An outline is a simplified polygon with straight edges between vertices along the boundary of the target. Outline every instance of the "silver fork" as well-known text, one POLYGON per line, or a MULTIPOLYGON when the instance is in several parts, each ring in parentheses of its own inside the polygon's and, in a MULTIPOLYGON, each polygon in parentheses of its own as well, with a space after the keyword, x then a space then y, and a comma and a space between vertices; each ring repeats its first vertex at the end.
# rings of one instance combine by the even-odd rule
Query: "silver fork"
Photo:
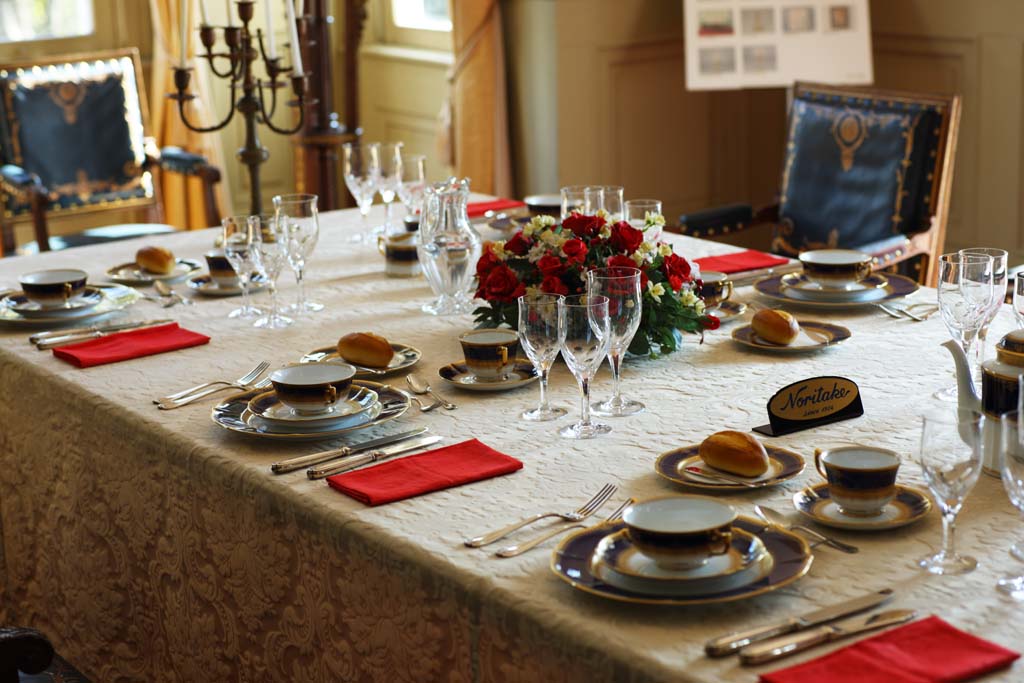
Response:
POLYGON ((219 380, 205 383, 153 400, 154 404, 182 399, 192 394, 213 386, 221 385, 232 386, 239 388, 243 388, 248 384, 257 379, 271 364, 267 361, 261 361, 250 371, 234 381, 219 380))
MULTIPOLYGON (((497 551, 496 556, 505 558, 514 557, 524 553, 552 538, 573 529, 586 527, 581 523, 575 523, 551 530, 532 539, 519 544, 508 546, 497 551)), ((600 524, 605 524, 618 521, 625 509, 635 501, 632 497, 625 501, 600 524)))
POLYGON ((549 517, 559 517, 564 520, 572 522, 579 522, 597 511, 617 490, 617 486, 613 484, 605 484, 592 498, 576 510, 564 513, 556 512, 539 513, 492 532, 473 538, 464 540, 465 545, 471 547, 482 547, 495 542, 515 531, 539 520, 549 517))
POLYGON ((269 377, 252 384, 241 386, 233 385, 229 386, 215 387, 206 390, 189 396, 178 401, 162 402, 158 404, 158 408, 162 410, 171 410, 189 405, 201 399, 218 392, 231 388, 246 390, 263 389, 271 384, 269 377))

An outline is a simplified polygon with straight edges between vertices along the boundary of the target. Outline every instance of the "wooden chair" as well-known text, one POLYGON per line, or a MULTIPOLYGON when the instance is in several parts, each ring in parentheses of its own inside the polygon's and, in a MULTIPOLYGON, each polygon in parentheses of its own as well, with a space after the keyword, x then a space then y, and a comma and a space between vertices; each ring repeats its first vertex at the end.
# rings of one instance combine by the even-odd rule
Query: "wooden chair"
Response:
POLYGON ((806 250, 824 248, 854 248, 874 255, 875 269, 895 268, 927 284, 935 280, 937 258, 944 246, 961 106, 959 95, 943 96, 862 88, 843 88, 799 82, 794 89, 778 204, 755 211, 750 205, 738 204, 681 215, 680 224, 683 234, 714 239, 768 223, 773 227, 772 252, 793 257, 806 250))
POLYGON ((212 190, 221 173, 204 158, 170 146, 158 151, 152 139, 146 137, 148 116, 137 49, 130 49, 37 60, 0 66, 0 255, 15 253, 14 225, 31 220, 39 250, 103 241, 112 233, 124 238, 168 230, 167 226, 138 224, 129 229, 90 231, 63 239, 49 237, 47 217, 113 210, 145 209, 150 220, 162 221, 162 207, 156 173, 165 170, 203 178, 209 226, 220 222, 212 190))

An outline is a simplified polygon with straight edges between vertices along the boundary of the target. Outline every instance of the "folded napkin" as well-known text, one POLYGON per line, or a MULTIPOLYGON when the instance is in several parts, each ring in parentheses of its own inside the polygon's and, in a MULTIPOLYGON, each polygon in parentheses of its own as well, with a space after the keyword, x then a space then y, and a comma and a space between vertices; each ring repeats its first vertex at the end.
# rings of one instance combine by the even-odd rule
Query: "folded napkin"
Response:
POLYGON ((363 503, 375 506, 513 472, 522 468, 522 463, 489 447, 475 439, 355 471, 328 477, 327 481, 331 487, 363 503))
POLYGON ((205 344, 210 341, 210 337, 181 328, 176 323, 168 324, 117 333, 71 345, 53 348, 53 352, 55 356, 82 368, 121 361, 205 344))
POLYGON ((693 260, 699 264, 701 271, 714 271, 729 274, 772 267, 788 263, 788 259, 755 250, 747 250, 740 252, 718 256, 712 256, 697 258, 693 260))
POLYGON ((467 212, 470 219, 482 216, 488 211, 498 212, 517 208, 526 207, 525 203, 517 200, 498 198, 499 199, 477 202, 471 202, 467 204, 467 212))
POLYGON ((1015 652, 957 629, 938 617, 932 616, 864 640, 809 662, 760 675, 760 683, 952 683, 971 680, 985 674, 1008 666, 1021 655, 1015 652))

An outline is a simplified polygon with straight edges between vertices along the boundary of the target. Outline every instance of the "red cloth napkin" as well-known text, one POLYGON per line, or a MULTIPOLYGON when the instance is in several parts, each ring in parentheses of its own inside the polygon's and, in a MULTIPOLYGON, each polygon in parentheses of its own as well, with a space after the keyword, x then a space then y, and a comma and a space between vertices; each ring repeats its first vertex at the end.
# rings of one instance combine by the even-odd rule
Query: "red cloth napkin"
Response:
POLYGON ((971 680, 982 675, 1008 666, 1021 655, 1015 652, 957 629, 938 617, 932 616, 864 640, 809 662, 760 675, 760 683, 952 683, 971 680))
POLYGON ((693 260, 699 264, 701 271, 714 271, 729 274, 772 267, 787 263, 788 259, 755 250, 747 250, 742 252, 718 256, 712 256, 697 258, 693 260))
POLYGON ((331 487, 363 503, 375 506, 517 471, 523 467, 521 462, 489 447, 475 439, 355 471, 328 477, 327 481, 331 487))
POLYGON ((107 336, 67 346, 53 348, 53 352, 56 357, 83 368, 157 354, 204 344, 210 341, 210 337, 181 328, 175 322, 169 324, 111 334, 107 336))
POLYGON ((467 204, 467 212, 469 218, 474 218, 482 216, 488 211, 493 211, 497 212, 527 206, 524 202, 512 199, 508 199, 498 198, 499 199, 477 202, 471 202, 467 204))

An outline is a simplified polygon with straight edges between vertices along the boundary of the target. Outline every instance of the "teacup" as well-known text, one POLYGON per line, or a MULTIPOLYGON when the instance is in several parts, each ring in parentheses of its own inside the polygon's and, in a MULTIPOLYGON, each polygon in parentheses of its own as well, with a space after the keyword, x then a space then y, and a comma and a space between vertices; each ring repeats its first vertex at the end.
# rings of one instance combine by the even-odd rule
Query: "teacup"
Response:
POLYGON ((899 455, 891 450, 867 446, 856 445, 815 451, 815 467, 828 483, 829 496, 837 505, 841 513, 858 517, 872 517, 881 514, 886 505, 895 498, 896 488, 895 483, 900 462, 899 455))
POLYGON ((282 403, 300 415, 315 415, 327 412, 341 400, 347 398, 352 381, 356 371, 353 366, 341 363, 326 363, 290 364, 272 372, 270 378, 277 397, 282 403))
POLYGON ((385 273, 390 277, 414 277, 420 275, 422 271, 418 258, 416 234, 411 232, 398 235, 378 237, 378 250, 385 258, 385 273))
POLYGON ((514 330, 502 329, 481 329, 464 333, 459 338, 463 351, 467 367, 479 381, 504 381, 514 368, 519 346, 518 334, 514 330))
POLYGON ((727 274, 714 271, 706 271, 701 273, 702 286, 700 294, 704 302, 707 309, 713 309, 730 298, 733 292, 733 283, 727 274))
POLYGON ((711 557, 728 553, 731 543, 731 527, 737 514, 732 507, 713 498, 693 495, 674 495, 637 502, 626 508, 622 516, 630 539, 642 552, 664 568, 684 570, 702 567, 711 557))
POLYGON ((799 257, 805 278, 819 285, 822 289, 847 290, 872 274, 872 256, 855 250, 837 249, 822 249, 803 252, 799 257))
POLYGON ((53 309, 65 306, 68 301, 82 294, 85 288, 87 277, 87 272, 76 269, 52 269, 29 273, 20 277, 19 282, 27 299, 37 304, 44 309, 53 309))
POLYGON ((217 249, 206 252, 205 258, 211 278, 219 287, 234 288, 239 286, 239 282, 236 271, 221 249, 217 249))

